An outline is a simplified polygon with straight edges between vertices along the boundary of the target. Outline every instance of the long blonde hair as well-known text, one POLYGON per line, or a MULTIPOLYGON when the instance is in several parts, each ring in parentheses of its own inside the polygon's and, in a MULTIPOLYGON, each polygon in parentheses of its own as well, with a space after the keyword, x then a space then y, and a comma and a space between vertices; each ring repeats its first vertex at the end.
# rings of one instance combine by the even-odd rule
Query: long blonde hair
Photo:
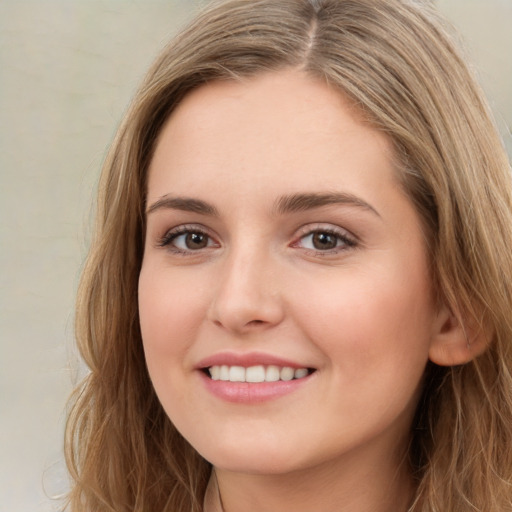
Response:
POLYGON ((66 436, 67 461, 74 483, 67 503, 73 512, 135 511, 199 512, 211 468, 174 428, 156 398, 145 365, 138 320, 137 283, 142 259, 145 224, 144 209, 147 170, 160 128, 182 98, 193 89, 214 80, 237 80, 267 71, 296 67, 342 91, 376 129, 384 131, 395 143, 400 180, 424 222, 437 294, 465 322, 471 322, 491 333, 485 353, 466 365, 442 368, 430 363, 411 438, 410 463, 418 486, 411 512, 512 511, 512 208, 510 166, 482 94, 439 19, 427 3, 408 0, 229 0, 213 3, 166 47, 147 75, 122 124, 105 163, 100 184, 96 230, 79 289, 76 319, 76 339, 90 372, 72 398, 66 436))

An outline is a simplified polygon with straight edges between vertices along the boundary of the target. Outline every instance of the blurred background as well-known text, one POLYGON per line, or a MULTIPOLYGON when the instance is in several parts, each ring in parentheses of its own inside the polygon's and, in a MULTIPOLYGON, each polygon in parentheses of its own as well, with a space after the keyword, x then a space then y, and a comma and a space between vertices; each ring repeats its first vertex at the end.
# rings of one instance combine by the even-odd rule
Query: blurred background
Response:
MULTIPOLYGON (((73 342, 73 304, 80 269, 86 254, 94 190, 104 155, 130 98, 146 70, 162 46, 198 9, 199 0, 0 0, 0 422, 0 512, 59 511, 59 501, 49 498, 66 492, 67 480, 62 451, 65 404, 76 377, 78 361, 73 342)), ((512 0, 436 0, 439 7, 457 29, 489 99, 508 150, 511 156, 512 94, 512 0)))

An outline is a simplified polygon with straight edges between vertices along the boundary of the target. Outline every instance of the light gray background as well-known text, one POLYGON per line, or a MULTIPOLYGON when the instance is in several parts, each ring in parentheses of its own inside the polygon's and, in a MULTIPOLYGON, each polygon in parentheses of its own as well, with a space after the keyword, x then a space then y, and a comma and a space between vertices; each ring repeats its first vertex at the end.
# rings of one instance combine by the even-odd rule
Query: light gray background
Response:
MULTIPOLYGON (((0 512, 50 511, 59 509, 58 502, 51 502, 44 494, 55 495, 66 491, 67 481, 61 450, 66 399, 71 390, 77 366, 76 352, 73 347, 73 303, 80 268, 86 253, 93 191, 105 151, 133 91, 158 50, 197 8, 199 1, 173 0, 32 0, 0 0, 0 372, 0 512)), ((512 139, 506 129, 512 122, 512 0, 437 0, 439 5, 463 35, 467 49, 490 99, 510 154, 512 150, 512 139)))

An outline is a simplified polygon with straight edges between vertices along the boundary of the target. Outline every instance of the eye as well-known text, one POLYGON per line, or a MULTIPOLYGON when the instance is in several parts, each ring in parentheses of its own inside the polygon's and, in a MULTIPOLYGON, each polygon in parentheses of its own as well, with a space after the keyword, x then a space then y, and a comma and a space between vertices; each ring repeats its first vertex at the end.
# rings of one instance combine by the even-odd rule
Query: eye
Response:
POLYGON ((356 240, 350 236, 345 231, 334 229, 318 228, 320 229, 309 230, 305 235, 301 236, 297 242, 293 244, 293 246, 316 252, 329 253, 335 253, 356 246, 356 240))
POLYGON ((206 234, 199 232, 188 232, 190 233, 180 234, 173 238, 172 243, 178 248, 184 250, 197 250, 205 248, 210 245, 211 242, 209 238, 206 234))
POLYGON ((310 246, 307 248, 312 248, 318 250, 329 250, 333 249, 337 247, 339 242, 339 237, 331 233, 323 232, 315 232, 308 235, 302 239, 303 246, 310 246))
POLYGON ((219 245, 204 230, 197 227, 180 226, 169 231, 159 242, 159 246, 163 247, 167 247, 172 251, 178 253, 186 253, 198 251, 219 245))

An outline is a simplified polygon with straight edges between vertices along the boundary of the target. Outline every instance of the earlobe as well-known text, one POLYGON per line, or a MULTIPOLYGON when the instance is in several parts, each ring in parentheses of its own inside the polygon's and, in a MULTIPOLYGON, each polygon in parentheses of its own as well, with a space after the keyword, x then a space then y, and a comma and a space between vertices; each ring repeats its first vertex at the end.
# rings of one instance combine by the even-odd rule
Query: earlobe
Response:
POLYGON ((434 363, 441 366, 452 366, 465 364, 482 354, 486 350, 490 337, 483 326, 475 321, 463 320, 461 316, 455 314, 444 305, 440 312, 439 312, 434 329, 429 351, 429 359, 434 363))

